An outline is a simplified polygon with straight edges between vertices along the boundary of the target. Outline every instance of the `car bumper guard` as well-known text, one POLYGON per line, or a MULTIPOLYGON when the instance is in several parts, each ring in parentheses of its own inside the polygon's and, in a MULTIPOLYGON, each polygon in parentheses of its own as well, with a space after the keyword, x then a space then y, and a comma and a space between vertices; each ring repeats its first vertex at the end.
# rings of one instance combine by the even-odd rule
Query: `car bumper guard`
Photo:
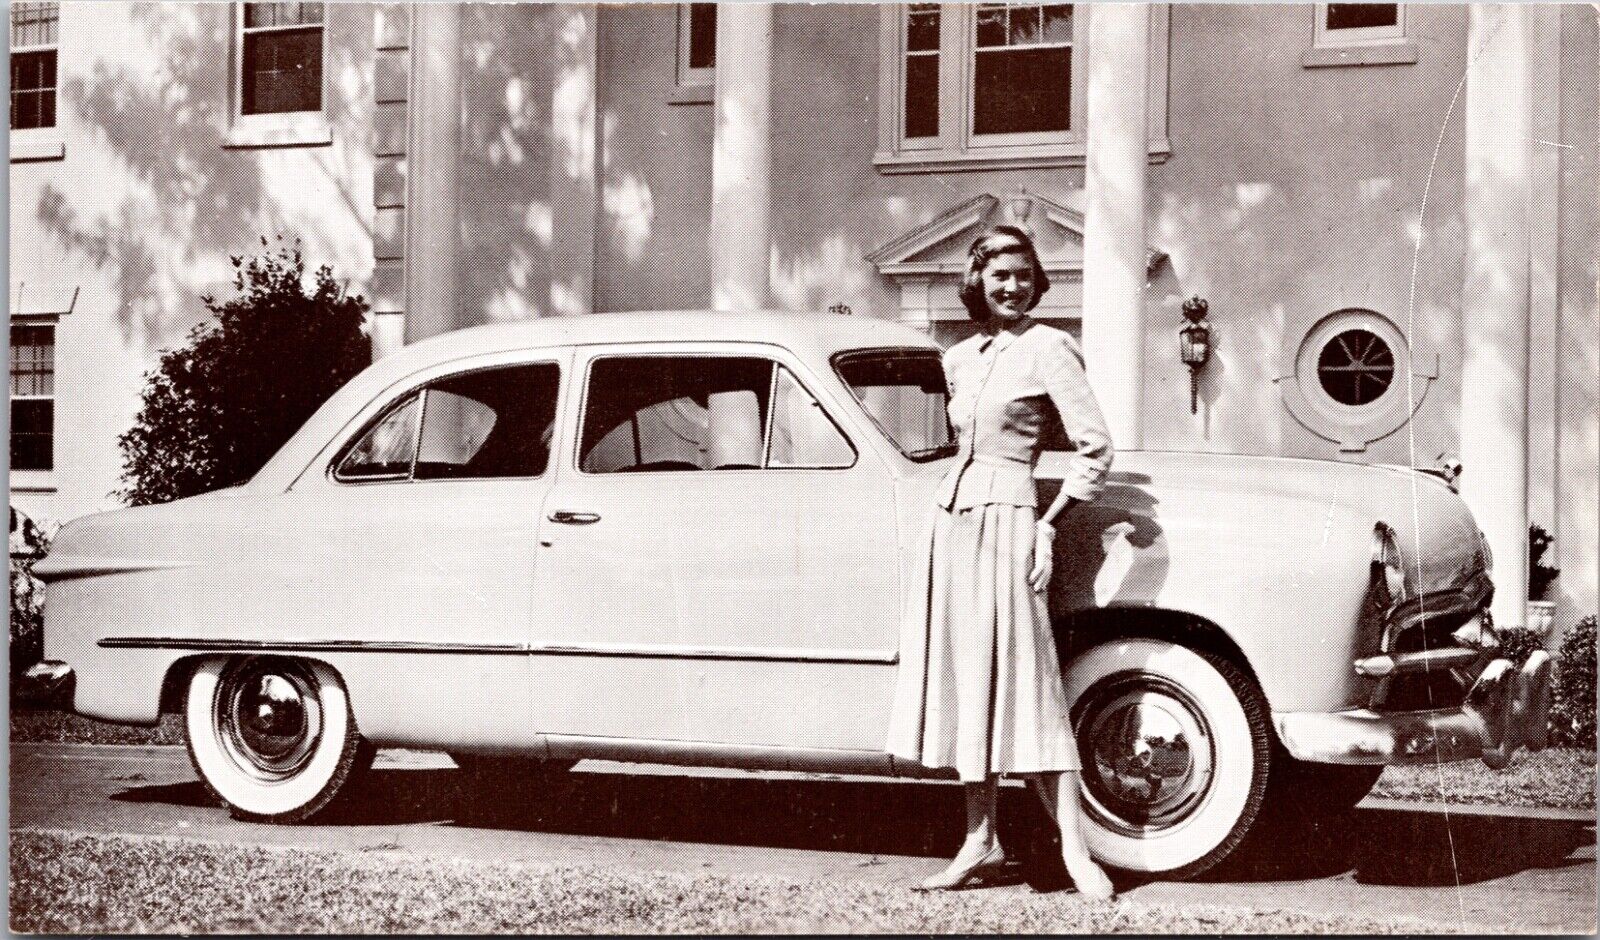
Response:
POLYGON ((1520 669, 1504 658, 1495 659, 1485 668, 1459 708, 1414 712, 1377 712, 1366 708, 1328 713, 1299 712, 1275 713, 1274 724, 1289 754, 1301 760, 1320 763, 1380 765, 1422 764, 1479 758, 1492 769, 1507 767, 1519 745, 1537 751, 1545 746, 1553 664, 1547 651, 1535 651, 1520 669))

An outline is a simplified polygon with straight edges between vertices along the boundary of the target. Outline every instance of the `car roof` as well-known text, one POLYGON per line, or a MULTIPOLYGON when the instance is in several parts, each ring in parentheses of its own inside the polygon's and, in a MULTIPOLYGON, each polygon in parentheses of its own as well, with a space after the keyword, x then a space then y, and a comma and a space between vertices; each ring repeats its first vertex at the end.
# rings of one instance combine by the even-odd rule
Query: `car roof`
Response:
POLYGON ((939 348, 927 334, 902 324, 871 317, 775 311, 737 313, 692 310, 589 314, 485 325, 455 330, 407 345, 375 362, 336 393, 247 484, 248 489, 278 491, 290 484, 335 433, 374 397, 406 377, 430 367, 468 357, 529 349, 611 344, 641 344, 671 342, 740 342, 772 344, 815 362, 843 350, 878 347, 939 348))
POLYGON ((732 341, 772 343, 789 349, 831 352, 864 346, 935 345, 927 334, 901 324, 871 317, 778 311, 738 313, 697 310, 678 310, 574 315, 478 326, 448 332, 406 347, 397 354, 418 359, 417 366, 467 355, 548 346, 570 346, 625 342, 697 342, 732 341))

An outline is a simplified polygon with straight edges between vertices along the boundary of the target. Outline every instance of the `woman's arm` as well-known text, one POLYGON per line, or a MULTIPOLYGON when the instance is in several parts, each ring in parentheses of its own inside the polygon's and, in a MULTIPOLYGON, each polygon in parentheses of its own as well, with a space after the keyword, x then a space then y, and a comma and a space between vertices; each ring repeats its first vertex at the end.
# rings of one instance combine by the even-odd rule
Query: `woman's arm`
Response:
POLYGON ((1078 345, 1069 334, 1059 333, 1059 339, 1043 354, 1040 365, 1040 381, 1061 418, 1064 429, 1074 445, 1060 491, 1051 505, 1039 518, 1049 525, 1062 512, 1068 510, 1077 503, 1093 501, 1102 490, 1114 456, 1114 449, 1101 410, 1089 385, 1078 345))
POLYGON ((1038 519, 1034 551, 1034 564, 1028 580, 1035 591, 1042 591, 1048 586, 1053 570, 1054 521, 1064 512, 1069 511, 1079 503, 1095 500, 1103 487, 1113 456, 1113 447, 1097 402, 1089 386, 1078 346, 1069 335, 1063 333, 1041 359, 1040 379, 1075 447, 1069 459, 1068 471, 1055 498, 1038 519))

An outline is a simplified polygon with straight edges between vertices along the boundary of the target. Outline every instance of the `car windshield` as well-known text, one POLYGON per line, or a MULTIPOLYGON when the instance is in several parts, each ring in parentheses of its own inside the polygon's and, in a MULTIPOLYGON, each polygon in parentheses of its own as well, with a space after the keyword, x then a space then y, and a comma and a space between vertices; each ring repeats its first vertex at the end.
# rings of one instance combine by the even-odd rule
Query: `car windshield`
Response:
POLYGON ((956 446, 946 410, 948 392, 938 351, 930 349, 882 349, 849 352, 834 357, 835 369, 882 431, 910 459, 928 461, 955 454, 956 446))

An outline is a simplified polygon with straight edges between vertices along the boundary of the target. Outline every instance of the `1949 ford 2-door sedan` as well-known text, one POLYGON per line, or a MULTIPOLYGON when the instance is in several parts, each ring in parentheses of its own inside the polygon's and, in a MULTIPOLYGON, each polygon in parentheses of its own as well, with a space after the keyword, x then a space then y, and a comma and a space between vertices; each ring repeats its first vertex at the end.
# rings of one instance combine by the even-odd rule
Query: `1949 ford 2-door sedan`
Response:
MULTIPOLYGON (((377 362, 343 388, 245 485, 165 505, 112 511, 68 522, 35 572, 47 582, 46 667, 75 676, 75 710, 101 720, 152 724, 164 709, 185 711, 192 762, 208 787, 239 817, 294 822, 322 810, 383 745, 447 750, 465 766, 511 760, 554 774, 581 758, 933 777, 884 751, 903 626, 921 617, 934 487, 954 461, 938 347, 923 333, 882 321, 836 316, 651 313, 586 316, 466 329, 418 343, 377 362)), ((1543 652, 1516 666, 1501 656, 1486 611, 1493 590, 1486 541, 1447 481, 1421 471, 1298 459, 1121 451, 1101 498, 1068 514, 1050 597, 1082 760, 1088 843, 1107 864, 1135 871, 1190 876, 1227 856, 1286 792, 1308 807, 1353 807, 1385 765, 1475 759, 1503 767, 1518 746, 1541 747, 1551 667, 1543 652)), ((1045 452, 1037 474, 1047 496, 1062 462, 1045 452)))

